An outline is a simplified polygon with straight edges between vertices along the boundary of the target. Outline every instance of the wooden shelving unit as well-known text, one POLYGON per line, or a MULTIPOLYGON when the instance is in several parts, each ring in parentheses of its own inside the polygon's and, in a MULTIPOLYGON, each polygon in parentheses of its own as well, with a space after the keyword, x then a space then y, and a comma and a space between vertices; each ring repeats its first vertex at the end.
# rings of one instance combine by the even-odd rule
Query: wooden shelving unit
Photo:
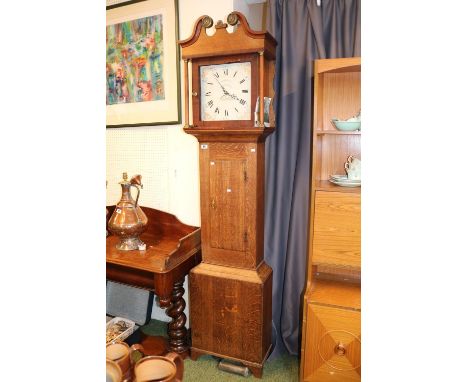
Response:
POLYGON ((361 71, 360 58, 315 60, 314 66, 314 108, 310 216, 309 246, 306 290, 304 296, 304 304, 301 355, 301 381, 325 382, 330 381, 360 381, 360 286, 361 242, 360 221, 361 189, 342 187, 332 184, 328 180, 331 175, 340 174, 345 175, 344 164, 350 154, 360 159, 361 147, 361 131, 348 132, 338 131, 331 122, 332 118, 345 119, 357 114, 361 107, 360 99, 361 95, 360 87, 361 71))

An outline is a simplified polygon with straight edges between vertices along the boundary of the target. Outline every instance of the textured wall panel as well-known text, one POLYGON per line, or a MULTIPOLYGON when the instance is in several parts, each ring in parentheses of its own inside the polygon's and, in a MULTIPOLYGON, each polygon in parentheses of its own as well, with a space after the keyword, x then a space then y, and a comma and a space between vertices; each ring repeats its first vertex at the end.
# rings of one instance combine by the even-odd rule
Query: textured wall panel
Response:
MULTIPOLYGON (((107 147, 106 156, 106 178, 108 182, 106 205, 112 205, 118 202, 121 196, 121 187, 118 183, 122 178, 122 173, 127 171, 129 178, 136 174, 141 174, 144 187, 141 191, 139 202, 141 205, 165 211, 169 210, 169 167, 168 136, 166 128, 148 127, 136 127, 132 128, 115 128, 106 130, 107 147)), ((136 197, 136 192, 131 193, 136 197)))

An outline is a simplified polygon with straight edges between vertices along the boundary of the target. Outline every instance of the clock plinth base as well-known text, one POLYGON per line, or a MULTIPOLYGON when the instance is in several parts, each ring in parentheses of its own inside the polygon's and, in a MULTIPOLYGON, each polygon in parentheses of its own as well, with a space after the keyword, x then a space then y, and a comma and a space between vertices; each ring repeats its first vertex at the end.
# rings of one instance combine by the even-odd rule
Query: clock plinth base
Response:
POLYGON ((227 359, 245 365, 251 372, 254 377, 258 378, 262 378, 264 365, 272 349, 272 345, 271 344, 263 361, 260 363, 251 362, 244 360, 226 356, 204 350, 198 349, 194 347, 191 348, 191 352, 190 357, 195 362, 200 356, 205 355, 211 355, 215 357, 220 358, 227 359))
POLYGON ((272 269, 263 261, 258 268, 253 270, 235 268, 203 263, 192 269, 189 276, 190 286, 190 292, 192 341, 191 356, 195 360, 199 355, 208 354, 242 363, 250 369, 255 377, 261 378, 264 363, 271 349, 271 329, 272 269))

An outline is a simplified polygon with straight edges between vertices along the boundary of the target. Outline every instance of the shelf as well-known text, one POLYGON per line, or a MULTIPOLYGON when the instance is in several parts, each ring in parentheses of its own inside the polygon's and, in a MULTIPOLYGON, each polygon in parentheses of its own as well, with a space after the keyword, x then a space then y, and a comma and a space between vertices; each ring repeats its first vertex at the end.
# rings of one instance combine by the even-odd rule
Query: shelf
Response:
POLYGON ((314 279, 311 286, 310 294, 306 295, 308 302, 322 305, 347 307, 356 310, 361 310, 361 290, 360 283, 347 283, 330 280, 326 280, 314 279))
POLYGON ((316 73, 339 73, 346 72, 344 73, 353 72, 361 72, 361 57, 354 57, 352 58, 346 58, 326 59, 316 60, 314 69, 316 73))
POLYGON ((316 279, 341 281, 342 282, 355 282, 360 283, 361 275, 361 268, 353 266, 338 264, 323 263, 319 263, 312 261, 313 270, 313 274, 316 279))
POLYGON ((315 190, 334 192, 350 193, 359 194, 361 193, 361 187, 353 187, 355 188, 348 187, 344 187, 336 185, 332 183, 327 180, 316 180, 314 186, 315 190))
POLYGON ((348 131, 330 130, 321 130, 317 131, 317 135, 361 135, 361 131, 348 131))

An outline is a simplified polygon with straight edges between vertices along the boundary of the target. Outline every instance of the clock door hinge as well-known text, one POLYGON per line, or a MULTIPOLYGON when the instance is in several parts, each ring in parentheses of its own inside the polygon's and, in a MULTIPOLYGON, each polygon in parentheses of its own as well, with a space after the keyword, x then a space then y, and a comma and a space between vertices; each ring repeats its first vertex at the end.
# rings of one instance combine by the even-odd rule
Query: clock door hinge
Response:
POLYGON ((247 243, 248 241, 248 236, 246 231, 245 230, 243 237, 244 235, 244 242, 247 243))
POLYGON ((247 182, 248 178, 247 172, 244 168, 244 181, 247 182))

